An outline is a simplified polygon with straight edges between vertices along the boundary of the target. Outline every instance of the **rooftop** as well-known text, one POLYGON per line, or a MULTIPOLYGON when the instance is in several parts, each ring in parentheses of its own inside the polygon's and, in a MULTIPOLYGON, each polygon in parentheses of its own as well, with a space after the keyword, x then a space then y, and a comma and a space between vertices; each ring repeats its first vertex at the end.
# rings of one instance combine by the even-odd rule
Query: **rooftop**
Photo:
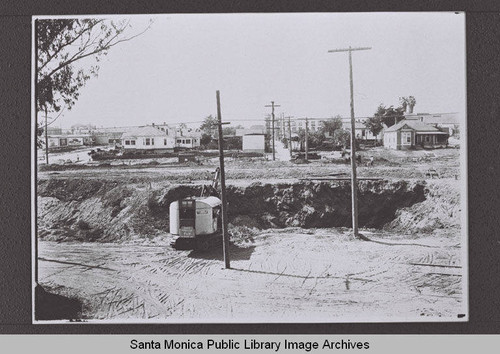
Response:
POLYGON ((133 137, 146 137, 165 136, 166 138, 166 133, 154 127, 150 126, 147 126, 143 127, 139 127, 129 131, 123 133, 122 138, 133 137))
POLYGON ((424 123, 417 120, 410 120, 404 119, 398 123, 386 129, 385 128, 385 132, 397 131, 405 127, 407 127, 414 130, 418 132, 441 132, 440 130, 430 125, 424 123))

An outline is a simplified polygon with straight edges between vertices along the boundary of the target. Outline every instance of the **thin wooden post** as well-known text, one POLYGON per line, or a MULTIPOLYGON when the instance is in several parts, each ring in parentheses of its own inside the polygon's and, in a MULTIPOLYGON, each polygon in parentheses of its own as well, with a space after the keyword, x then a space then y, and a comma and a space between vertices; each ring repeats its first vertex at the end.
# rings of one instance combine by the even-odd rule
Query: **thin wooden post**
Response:
POLYGON ((291 131, 291 118, 289 115, 288 120, 288 140, 289 148, 290 158, 292 158, 292 148, 291 131))
POLYGON ((305 160, 308 161, 308 147, 309 143, 308 142, 308 119, 306 116, 305 123, 305 160))
POLYGON ((276 107, 280 107, 280 105, 275 105, 275 101, 271 101, 271 105, 267 105, 264 107, 271 107, 272 109, 272 128, 271 126, 272 134, 272 151, 273 161, 275 161, 275 131, 275 119, 274 108, 276 107))
POLYGON ((49 162, 49 154, 48 133, 47 129, 48 127, 48 114, 47 107, 45 104, 45 147, 46 163, 48 166, 49 162))
POLYGON ((216 91, 217 111, 218 121, 219 147, 220 169, 221 198, 222 206, 222 225, 223 247, 224 260, 226 269, 230 268, 229 241, 228 228, 227 205, 226 199, 225 178, 224 160, 223 145, 223 138, 222 125, 227 123, 222 123, 220 101, 220 94, 218 90, 216 91))

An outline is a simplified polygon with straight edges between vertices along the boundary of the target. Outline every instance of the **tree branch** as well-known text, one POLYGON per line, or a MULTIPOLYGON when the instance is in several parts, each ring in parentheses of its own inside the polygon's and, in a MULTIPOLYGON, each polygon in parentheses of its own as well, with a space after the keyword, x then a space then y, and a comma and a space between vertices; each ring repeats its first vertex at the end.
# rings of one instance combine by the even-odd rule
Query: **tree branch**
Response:
POLYGON ((62 44, 55 50, 53 54, 48 54, 47 59, 47 61, 38 69, 41 70, 65 48, 71 45, 82 36, 85 32, 90 31, 98 24, 103 22, 103 20, 100 20, 96 22, 91 24, 89 22, 89 26, 85 28, 76 36, 71 40, 67 42, 62 44))

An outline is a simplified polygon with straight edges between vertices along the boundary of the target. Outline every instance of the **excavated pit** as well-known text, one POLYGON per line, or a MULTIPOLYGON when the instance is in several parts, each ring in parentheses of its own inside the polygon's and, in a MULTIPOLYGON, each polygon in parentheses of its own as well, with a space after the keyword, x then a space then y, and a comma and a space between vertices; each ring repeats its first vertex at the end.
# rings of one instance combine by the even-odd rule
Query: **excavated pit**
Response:
MULTIPOLYGON (((170 203, 181 198, 199 195, 202 187, 197 185, 176 185, 75 179, 48 179, 38 181, 38 234, 40 238, 61 241, 115 241, 138 237, 150 238, 168 231, 168 217, 170 203)), ((295 227, 311 228, 351 226, 351 187, 348 181, 331 182, 255 183, 245 186, 227 186, 228 213, 230 226, 235 229, 243 227, 257 229, 295 227)), ((433 195, 424 181, 360 181, 359 186, 359 226, 366 228, 399 228, 398 217, 408 221, 419 216, 425 227, 430 226, 422 220, 432 216, 412 215, 412 209, 426 215, 435 202, 431 200, 433 195)), ((458 210, 453 210, 446 221, 441 220, 437 227, 446 227, 457 224, 458 210)))

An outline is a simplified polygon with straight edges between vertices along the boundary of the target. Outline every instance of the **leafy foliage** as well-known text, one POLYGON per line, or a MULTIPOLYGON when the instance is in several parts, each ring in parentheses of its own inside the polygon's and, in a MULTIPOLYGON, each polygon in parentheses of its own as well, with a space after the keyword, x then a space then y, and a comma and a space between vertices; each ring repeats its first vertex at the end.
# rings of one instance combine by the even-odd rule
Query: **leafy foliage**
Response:
POLYGON ((335 136, 334 135, 335 131, 342 128, 342 121, 339 115, 333 118, 333 119, 321 121, 321 131, 325 137, 327 134, 331 137, 335 136))
POLYGON ((85 67, 78 67, 84 58, 93 57, 97 62, 108 53, 110 48, 120 43, 136 37, 145 31, 130 37, 124 37, 124 33, 130 26, 130 20, 112 21, 101 19, 42 19, 36 21, 37 67, 37 111, 59 112, 64 105, 69 110, 79 98, 79 91, 92 76, 97 76, 99 68, 98 64, 85 67))
POLYGON ((402 110, 403 108, 403 112, 407 112, 406 111, 409 106, 410 110, 409 108, 410 113, 413 113, 414 106, 416 105, 416 99, 413 97, 415 96, 410 96, 406 97, 399 97, 399 100, 402 110))
MULTIPOLYGON (((322 144, 325 138, 324 134, 321 130, 317 131, 313 131, 309 130, 308 135, 308 148, 311 149, 319 148, 322 144)), ((305 149, 305 129, 301 128, 300 127, 297 133, 298 137, 298 141, 300 142, 301 151, 305 149)))
POLYGON ((387 107, 381 104, 380 104, 375 112, 374 117, 378 117, 380 119, 380 123, 384 123, 389 127, 404 119, 404 108, 402 107, 395 108, 391 105, 392 106, 387 107))
POLYGON ((378 136, 378 134, 382 131, 383 127, 382 121, 382 117, 378 116, 373 116, 375 117, 368 118, 364 123, 364 124, 367 128, 374 136, 378 136))
POLYGON ((350 137, 351 135, 349 131, 342 129, 338 129, 334 131, 333 139, 335 144, 339 146, 348 147, 350 144, 350 137))
POLYGON ((211 115, 208 115, 204 120, 201 126, 200 127, 201 132, 202 130, 202 134, 211 138, 215 137, 215 135, 217 131, 217 119, 211 115))

